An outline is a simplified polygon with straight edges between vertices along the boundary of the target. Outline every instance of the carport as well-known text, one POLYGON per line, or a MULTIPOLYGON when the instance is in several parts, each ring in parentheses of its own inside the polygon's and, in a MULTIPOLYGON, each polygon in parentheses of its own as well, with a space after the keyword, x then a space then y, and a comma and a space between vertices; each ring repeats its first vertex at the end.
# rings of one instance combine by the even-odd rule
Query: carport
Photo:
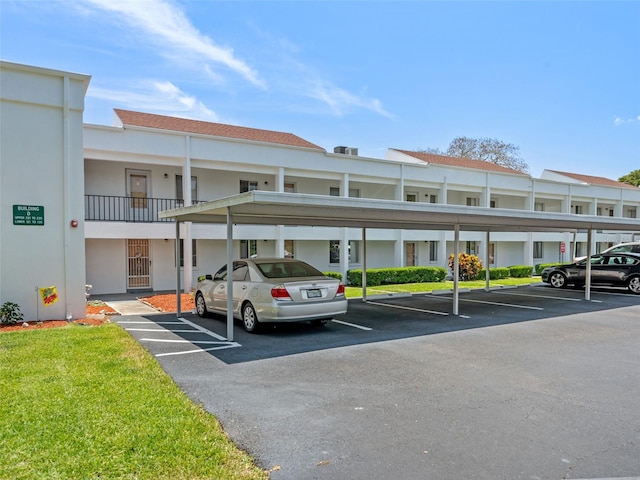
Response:
MULTIPOLYGON (((548 232, 553 231, 568 232, 587 231, 587 251, 592 252, 593 230, 626 231, 640 231, 640 219, 581 215, 572 214, 412 202, 290 193, 253 191, 201 204, 160 212, 159 217, 176 219, 176 274, 178 307, 177 311, 180 316, 180 267, 179 254, 180 222, 227 224, 227 264, 233 264, 233 225, 276 225, 362 228, 362 239, 363 301, 366 301, 366 232, 367 228, 418 230, 445 230, 454 232, 453 315, 459 315, 458 260, 460 231, 474 231, 485 232, 487 250, 491 232, 548 232)), ((230 274, 228 278, 227 329, 227 340, 233 341, 233 320, 232 305, 233 287, 230 274)), ((585 299, 590 300, 591 295, 590 284, 591 266, 587 262, 585 299)), ((487 269, 487 288, 489 284, 489 270, 487 269)))

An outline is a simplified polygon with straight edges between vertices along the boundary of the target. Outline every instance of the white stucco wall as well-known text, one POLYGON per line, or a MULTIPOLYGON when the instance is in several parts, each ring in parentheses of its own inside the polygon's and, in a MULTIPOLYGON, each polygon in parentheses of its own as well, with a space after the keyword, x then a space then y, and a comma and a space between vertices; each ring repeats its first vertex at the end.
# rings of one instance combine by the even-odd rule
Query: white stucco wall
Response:
POLYGON ((85 266, 83 188, 84 182, 82 120, 85 93, 89 80, 88 76, 4 62, 0 63, 0 303, 13 302, 18 304, 26 320, 80 318, 85 317, 85 266), (14 225, 13 205, 44 206, 44 225, 14 225), (56 286, 59 300, 46 308, 37 295, 36 287, 56 286), (78 220, 78 227, 71 227, 71 220, 78 220))

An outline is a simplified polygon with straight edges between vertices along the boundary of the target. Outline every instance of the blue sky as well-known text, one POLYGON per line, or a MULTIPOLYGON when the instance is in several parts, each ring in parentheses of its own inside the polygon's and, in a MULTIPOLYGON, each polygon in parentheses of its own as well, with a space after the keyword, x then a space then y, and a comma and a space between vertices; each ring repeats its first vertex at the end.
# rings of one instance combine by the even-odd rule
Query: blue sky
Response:
POLYGON ((0 0, 0 56, 2 60, 91 75, 84 122, 112 125, 113 107, 290 132, 332 151, 338 145, 358 147, 361 155, 383 158, 387 148, 416 149, 445 148, 456 136, 489 137, 517 145, 533 176, 539 176, 544 168, 615 178, 640 168, 640 1, 498 1, 494 2, 270 1, 106 0, 22 1, 0 0))

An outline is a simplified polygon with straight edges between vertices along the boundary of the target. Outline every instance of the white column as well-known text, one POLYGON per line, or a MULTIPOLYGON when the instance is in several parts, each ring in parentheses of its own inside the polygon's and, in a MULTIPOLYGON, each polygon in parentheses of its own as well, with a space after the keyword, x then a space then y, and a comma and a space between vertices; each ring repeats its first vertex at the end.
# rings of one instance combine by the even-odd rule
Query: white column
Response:
MULTIPOLYGON (((192 288, 193 267, 192 266, 192 222, 184 222, 184 227, 183 232, 184 236, 183 243, 183 275, 184 292, 190 292, 192 288)), ((183 193, 184 203, 185 206, 191 206, 193 201, 191 187, 191 159, 190 154, 191 144, 190 140, 191 138, 188 134, 185 138, 185 157, 182 172, 183 193)))

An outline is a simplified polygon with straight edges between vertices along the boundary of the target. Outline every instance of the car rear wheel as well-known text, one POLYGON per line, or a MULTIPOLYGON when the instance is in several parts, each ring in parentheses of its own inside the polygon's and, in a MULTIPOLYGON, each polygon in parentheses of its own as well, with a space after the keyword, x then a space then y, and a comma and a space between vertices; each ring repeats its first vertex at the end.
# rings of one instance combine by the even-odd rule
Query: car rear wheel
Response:
POLYGON ((552 287, 557 288, 565 288, 567 285, 567 280, 565 275, 560 272, 554 272, 550 275, 549 280, 549 282, 552 287))
POLYGON ((250 333, 255 333, 258 331, 260 324, 256 313, 254 308, 251 303, 247 303, 243 305, 242 314, 242 319, 243 325, 246 331, 250 333))
POLYGON ((206 317, 208 313, 206 305, 205 300, 202 293, 198 292, 196 295, 195 302, 196 308, 196 312, 199 317, 206 317))
POLYGON ((628 281, 627 286, 630 291, 635 294, 640 294, 640 277, 635 276, 637 277, 630 278, 628 281))

